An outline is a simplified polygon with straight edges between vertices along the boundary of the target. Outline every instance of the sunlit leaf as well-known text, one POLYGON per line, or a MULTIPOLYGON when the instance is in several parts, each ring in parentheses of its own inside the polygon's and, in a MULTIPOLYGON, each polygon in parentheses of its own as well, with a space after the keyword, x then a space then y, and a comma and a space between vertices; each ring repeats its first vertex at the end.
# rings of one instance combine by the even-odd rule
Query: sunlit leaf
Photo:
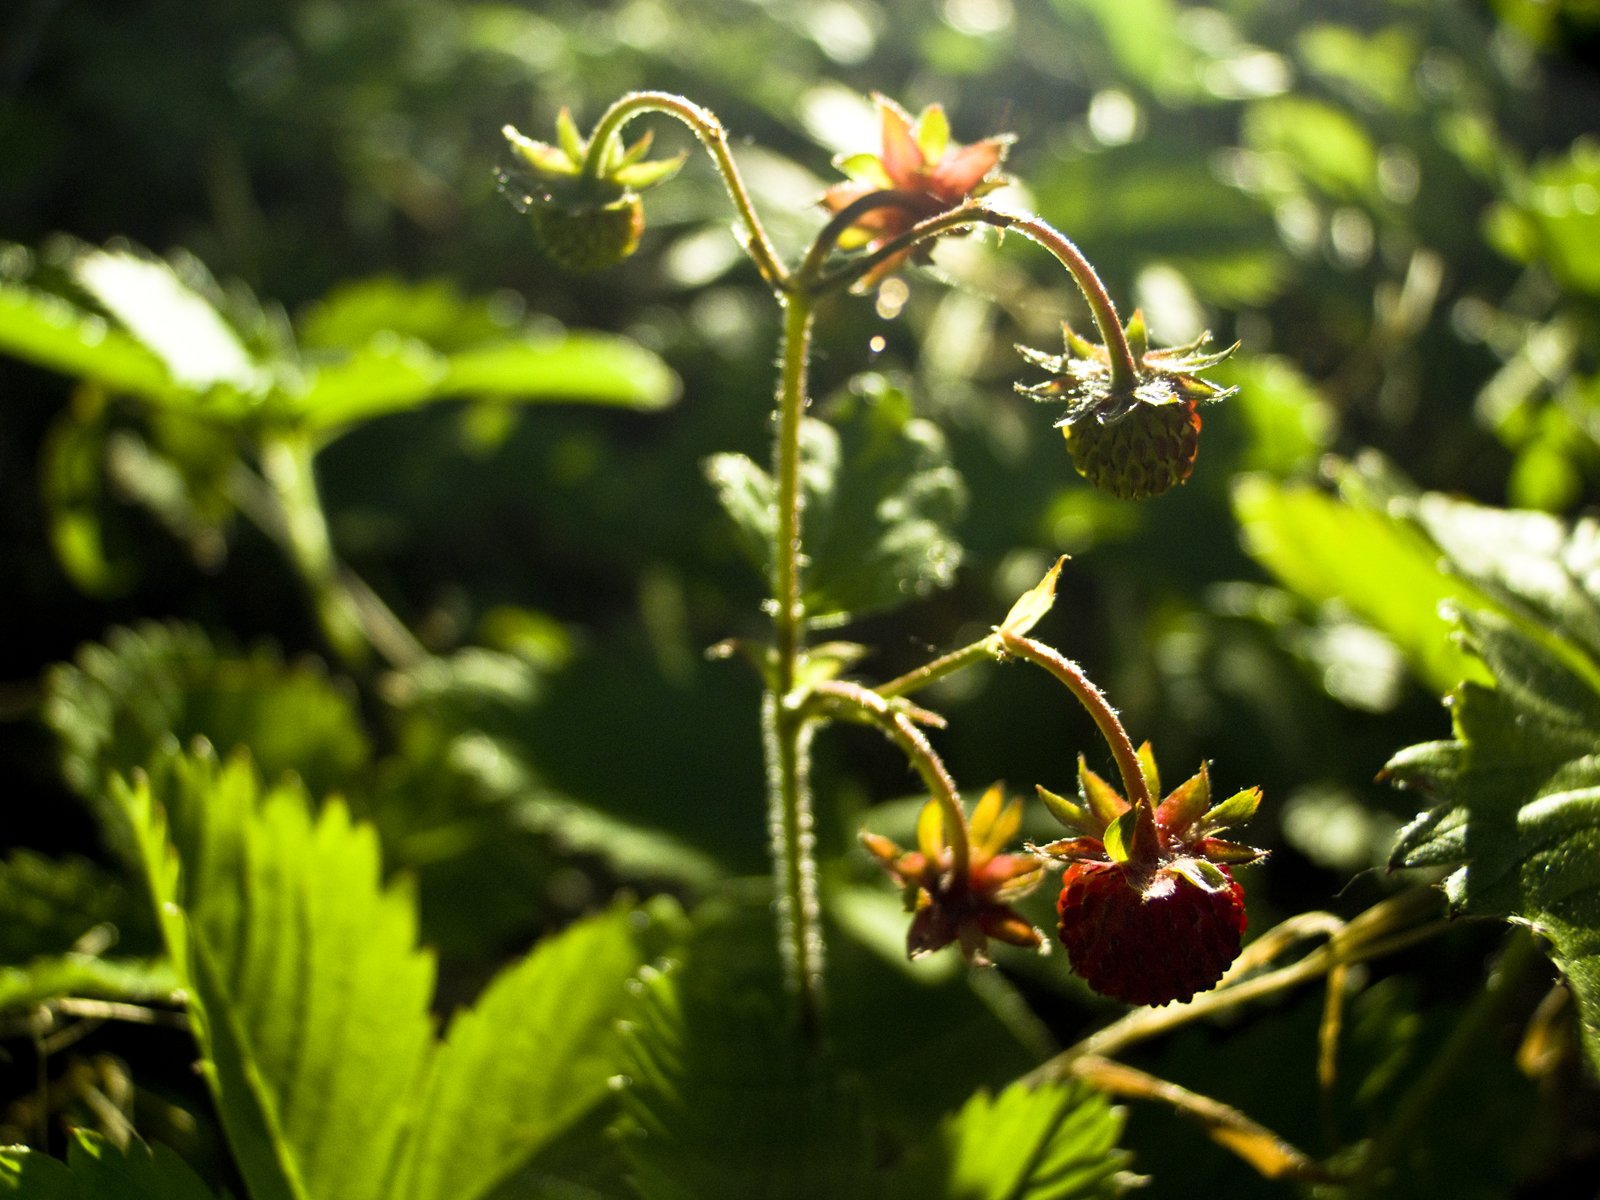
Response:
POLYGON ((1482 678, 1482 668, 1450 638, 1450 626, 1440 612, 1440 603, 1473 593, 1471 586, 1441 570, 1439 550, 1415 524, 1376 506, 1346 500, 1309 485, 1277 483, 1261 476, 1246 476, 1235 485, 1234 503, 1248 551, 1286 586, 1314 604, 1338 604, 1391 639, 1426 683, 1441 693, 1465 678, 1482 678))
POLYGON ((252 1200, 386 1198, 388 1174, 433 1042, 427 1008, 434 982, 432 960, 417 949, 415 907, 404 891, 380 884, 376 836, 332 800, 314 814, 304 790, 289 784, 264 789, 249 761, 237 757, 225 765, 205 753, 168 759, 149 776, 113 786, 134 831, 170 954, 186 992, 206 1077, 252 1200))
POLYGON ((702 920, 701 932, 683 960, 664 971, 649 970, 642 976, 624 1033, 624 1085, 619 1133, 637 1193, 645 1200, 704 1200, 709 1196, 826 1197, 844 1200, 871 1195, 866 1133, 857 1095, 844 1084, 828 1056, 807 1045, 782 1005, 783 991, 772 962, 769 921, 734 928, 702 920))
POLYGON ((457 1015, 432 1063, 412 1135, 390 1196, 397 1200, 476 1200, 522 1169, 610 1094, 609 1080, 620 1070, 617 1020, 629 998, 625 985, 642 961, 634 922, 644 916, 621 904, 541 942, 531 954, 503 972, 470 1009, 457 1015))
POLYGON ((0 350, 23 360, 76 378, 92 380, 112 391, 156 399, 167 398, 178 389, 162 360, 136 339, 114 326, 104 317, 78 307, 62 298, 18 284, 0 281, 0 350))
POLYGON ((1585 521, 1555 542, 1546 535, 1561 527, 1539 514, 1500 513, 1431 497, 1429 527, 1440 534, 1455 568, 1496 596, 1499 606, 1462 607, 1455 620, 1465 647, 1487 667, 1488 679, 1465 683, 1452 694, 1452 739, 1410 747, 1390 760, 1388 775, 1423 794, 1431 805, 1400 833, 1393 852, 1393 866, 1450 866, 1444 889, 1456 911, 1525 922, 1544 937, 1576 996, 1589 1059, 1600 1067, 1600 731, 1600 575, 1596 575, 1597 526, 1585 521))
POLYGON ((267 647, 242 657, 219 651, 197 626, 148 624, 111 630, 104 643, 84 646, 71 664, 58 665, 48 676, 43 715, 61 742, 65 775, 75 788, 91 797, 102 795, 108 776, 144 766, 157 751, 202 736, 223 752, 247 745, 267 776, 293 771, 318 791, 343 786, 370 753, 350 695, 312 661, 289 665, 267 647))
POLYGON ((917 1150, 890 1178, 890 1200, 1070 1200, 1113 1197, 1125 1193, 1130 1156, 1117 1146, 1124 1120, 1102 1095, 1079 1082, 1069 1081, 1039 1085, 1015 1084, 993 1096, 981 1091, 941 1124, 934 1140, 917 1150))

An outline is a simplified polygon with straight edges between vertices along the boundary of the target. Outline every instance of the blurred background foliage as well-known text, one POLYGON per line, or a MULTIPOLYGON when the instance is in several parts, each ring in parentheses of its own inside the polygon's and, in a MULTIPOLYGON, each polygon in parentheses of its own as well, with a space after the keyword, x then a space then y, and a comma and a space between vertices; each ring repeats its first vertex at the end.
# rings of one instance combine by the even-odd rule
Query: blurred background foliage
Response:
MULTIPOLYGON (((876 648, 861 670, 884 679, 983 632, 1059 553, 1072 554, 1045 636, 1085 664, 1174 773, 1206 757, 1223 787, 1261 784, 1269 798, 1252 836, 1275 851, 1250 892, 1253 928, 1311 906, 1353 912, 1389 886, 1376 871, 1414 801, 1372 781, 1395 748, 1448 731, 1436 698, 1459 676, 1441 627, 1399 637, 1382 610, 1438 584, 1388 532, 1326 517, 1327 487, 1417 487, 1571 516, 1600 499, 1600 74, 1600 15, 1585 0, 1216 0, 621 0, 602 2, 12 0, 0 22, 0 278, 46 285, 79 242, 129 244, 203 265, 238 329, 292 327, 302 345, 336 344, 349 328, 396 330, 447 353, 508 322, 622 335, 661 358, 679 382, 667 412, 456 402, 359 422, 317 457, 334 546, 431 655, 353 680, 306 659, 328 655, 300 582, 217 482, 236 446, 31 366, 0 359, 1 763, 9 794, 1 844, 103 862, 106 850, 78 801, 169 734, 251 742, 262 764, 347 793, 380 826, 390 863, 419 876, 426 937, 444 953, 446 996, 469 994, 505 953, 627 886, 696 895, 764 867, 754 676, 705 648, 762 632, 762 589, 704 474, 710 456, 735 450, 765 462, 776 312, 734 241, 719 180, 700 158, 648 199, 644 248, 616 271, 576 280, 542 257, 494 183, 505 122, 544 137, 563 104, 585 125, 628 88, 679 90, 719 114, 778 246, 797 251, 816 227, 831 155, 874 145, 870 92, 947 107, 959 141, 1011 130, 1018 195, 1085 248, 1126 310, 1142 305, 1158 342, 1181 343, 1208 329, 1245 347, 1218 375, 1240 394, 1208 412, 1197 473, 1184 489, 1136 507, 1105 500, 1075 477, 1048 415, 1014 392, 1018 343, 1055 350, 1061 321, 1087 318, 1047 257, 1019 240, 947 239, 931 268, 823 313, 812 387, 850 412, 905 402, 939 437, 950 583, 853 623, 842 635, 876 648), (57 554, 64 522, 88 523, 105 560, 98 572, 57 554), (102 652, 49 672, 119 625, 102 652), (1359 556, 1371 595, 1344 588, 1359 556), (322 714, 285 731, 282 712, 322 714)), ((897 970, 894 899, 852 850, 866 807, 907 797, 912 780, 869 736, 844 730, 821 744, 822 845, 842 930, 840 994, 890 997, 979 1082, 1013 1076, 1039 1047, 1099 1017, 1056 960, 1006 963, 1034 1004, 997 1052, 994 989, 952 984, 931 1001, 897 970)), ((963 785, 1064 786, 1093 730, 1043 681, 999 669, 957 679, 928 700, 951 720, 939 744, 963 785)), ((1450 1028, 1452 971, 1475 972, 1485 944, 1466 933, 1352 1012, 1349 1122, 1381 1119, 1395 1080, 1450 1028)), ((1509 1070, 1478 1090, 1509 1101, 1440 1114, 1421 1142, 1481 1148, 1489 1163, 1429 1156, 1432 1195, 1502 1195, 1595 1144, 1474 1137, 1497 1121, 1533 1129, 1540 1088, 1509 1070)), ((1329 1134, 1313 1102, 1310 1001, 1250 1027, 1234 1061, 1300 1064, 1287 1077, 1240 1070, 1231 1100, 1277 1112, 1281 1131, 1312 1145, 1329 1134)), ((1154 1116, 1132 1126, 1140 1170, 1211 1159, 1154 1116)), ((1145 1066, 1200 1087, 1209 1053, 1196 1032, 1145 1066)), ((873 825, 904 834, 912 807, 891 802, 873 825)), ((661 122, 658 145, 687 148, 684 131, 661 122)), ((78 881, 103 909, 124 899, 78 881)), ((150 941, 128 917, 130 956, 150 941)))

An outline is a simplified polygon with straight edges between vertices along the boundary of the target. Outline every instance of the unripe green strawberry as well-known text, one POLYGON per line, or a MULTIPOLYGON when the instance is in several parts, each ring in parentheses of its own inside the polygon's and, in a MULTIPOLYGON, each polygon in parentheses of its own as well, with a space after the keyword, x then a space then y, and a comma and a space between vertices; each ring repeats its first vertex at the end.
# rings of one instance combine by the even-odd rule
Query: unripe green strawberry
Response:
POLYGON ((1067 412, 1056 424, 1062 428, 1076 469, 1094 485, 1122 499, 1141 499, 1160 495, 1190 477, 1197 453, 1200 429, 1199 404, 1221 400, 1233 392, 1203 380, 1198 373, 1225 360, 1234 348, 1213 353, 1203 352, 1206 336, 1182 347, 1149 351, 1142 316, 1135 312, 1115 362, 1106 347, 1088 342, 1063 325, 1065 352, 1057 356, 1018 346, 1025 359, 1049 371, 1052 377, 1036 385, 1017 385, 1019 391, 1043 403, 1065 403, 1067 412))
POLYGON ((558 114, 556 142, 546 143, 526 137, 509 125, 502 130, 516 161, 516 169, 500 172, 501 187, 520 210, 529 213, 539 244, 557 263, 573 271, 590 272, 614 265, 635 252, 644 228, 644 214, 639 192, 669 179, 682 164, 683 156, 660 160, 648 160, 649 134, 625 148, 618 129, 586 139, 581 135, 566 108, 558 114))
POLYGON ((1096 992, 1129 1004, 1158 1006, 1187 1000, 1214 985, 1238 955, 1246 920, 1242 889, 1224 867, 1208 863, 1205 875, 1173 864, 1142 872, 1130 870, 1126 863, 1076 862, 1066 868, 1058 904, 1059 934, 1073 968, 1096 992))
POLYGON ((1201 419, 1193 401, 1181 400, 1165 405, 1138 404, 1117 419, 1103 423, 1093 412, 1061 426, 1076 470, 1097 487, 1121 499, 1143 499, 1159 495, 1188 479, 1197 456, 1201 419))
POLYGON ((644 228, 643 206, 639 198, 630 194, 615 202, 599 206, 569 206, 555 199, 534 202, 529 211, 537 239, 547 254, 564 268, 577 272, 593 272, 615 265, 631 255, 638 247, 644 228))

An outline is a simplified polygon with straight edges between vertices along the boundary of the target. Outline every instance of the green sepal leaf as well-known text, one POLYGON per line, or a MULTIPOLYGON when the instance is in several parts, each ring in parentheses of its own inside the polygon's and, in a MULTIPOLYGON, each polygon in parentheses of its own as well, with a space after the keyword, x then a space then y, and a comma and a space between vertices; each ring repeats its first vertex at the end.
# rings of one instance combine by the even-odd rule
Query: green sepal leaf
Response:
POLYGON ((1136 757, 1147 789, 1153 800, 1159 800, 1162 794, 1161 780, 1152 745, 1149 741, 1145 741, 1137 748, 1136 757))
POLYGON ((1249 821, 1255 814, 1261 802, 1262 794, 1259 787, 1251 787, 1240 791, 1205 812, 1197 828, 1202 833, 1223 829, 1249 821))
POLYGON ((1138 820, 1138 810, 1130 808, 1107 825, 1102 839, 1106 854, 1112 862, 1123 863, 1130 861, 1132 853, 1132 843, 1135 837, 1138 820))
POLYGON ((998 628, 1003 631, 1021 636, 1027 634, 1052 608, 1059 574, 1067 556, 1060 556, 1040 581, 1015 602, 998 628))
POLYGON ((1119 1196, 1127 1190, 1130 1155, 1117 1147, 1124 1118, 1102 1095, 1080 1082, 1068 1080, 1034 1087, 1020 1082, 993 1096, 982 1090, 939 1125, 937 1138, 894 1170, 888 1180, 888 1200, 1086 1200, 1119 1196))
POLYGON ((1210 785, 1208 767, 1203 762, 1200 771, 1179 785, 1167 796, 1160 801, 1156 808, 1156 821, 1165 829, 1176 831, 1186 831, 1205 813, 1210 802, 1210 785))
POLYGON ((1103 828, 1131 810, 1127 800, 1118 793, 1112 785, 1088 767, 1084 756, 1080 754, 1078 760, 1078 780, 1080 794, 1094 819, 1103 828))
POLYGON ((1104 828, 1104 822, 1097 821, 1088 808, 1064 797, 1040 785, 1036 785, 1036 793, 1047 810, 1056 820, 1069 829, 1085 835, 1098 836, 1104 828))

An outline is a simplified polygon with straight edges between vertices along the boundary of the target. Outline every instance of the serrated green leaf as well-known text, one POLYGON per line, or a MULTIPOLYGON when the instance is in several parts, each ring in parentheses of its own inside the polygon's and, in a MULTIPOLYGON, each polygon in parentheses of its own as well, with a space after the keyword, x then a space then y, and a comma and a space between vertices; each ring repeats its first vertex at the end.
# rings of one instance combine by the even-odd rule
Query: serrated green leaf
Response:
POLYGON ((190 288, 166 262, 125 251, 89 250, 78 255, 70 268, 76 281, 162 362, 177 388, 197 394, 213 388, 225 388, 242 393, 259 392, 266 384, 261 370, 239 337, 207 299, 190 288))
POLYGON ((236 746, 248 746, 266 776, 295 772, 315 791, 338 790, 369 758, 370 750, 349 694, 312 661, 288 665, 269 647, 241 657, 220 651, 197 626, 149 623, 110 631, 104 643, 84 646, 71 663, 54 668, 47 678, 43 714, 61 742, 64 773, 72 786, 88 797, 103 797, 108 777, 144 766, 156 752, 201 736, 224 753, 236 746))
POLYGON ((937 1140, 890 1174, 888 1194, 891 1200, 1083 1200, 1122 1195, 1128 1188, 1123 1179, 1131 1157, 1117 1146, 1124 1120, 1100 1093, 1075 1080, 1033 1086, 1015 1084, 996 1095, 980 1092, 941 1124, 937 1140))
POLYGON ((626 982, 640 967, 641 953, 633 925, 639 914, 630 906, 618 906, 540 943, 533 952, 496 979, 474 1006, 456 1017, 432 1063, 411 1138, 390 1196, 397 1200, 477 1200, 514 1175, 607 1097, 610 1078, 620 1070, 616 1023, 627 1000, 626 982))
POLYGON ((1468 583, 1441 570, 1439 548, 1396 509, 1361 504, 1359 497, 1342 499, 1308 486, 1282 484, 1260 476, 1248 476, 1236 483, 1233 501, 1248 551, 1290 589, 1316 604, 1338 603, 1389 638, 1426 683, 1436 691, 1445 692, 1464 679, 1484 680, 1482 667, 1456 644, 1440 607, 1444 601, 1469 602, 1479 593, 1468 583))
POLYGON ((376 836, 332 800, 314 814, 304 790, 290 782, 265 790, 250 763, 238 757, 224 765, 205 752, 168 758, 150 777, 113 787, 132 825, 173 962, 188 994, 203 1068, 252 1200, 356 1200, 387 1197, 388 1176, 432 1042, 427 1008, 433 985, 433 962, 417 949, 415 905, 403 891, 381 887, 376 836))
MULTIPOLYGON (((943 438, 934 425, 911 416, 908 397, 878 378, 869 376, 835 406, 832 424, 808 417, 801 427, 801 466, 807 562, 802 579, 802 601, 809 623, 833 625, 853 616, 889 607, 951 584, 963 554, 950 529, 965 506, 965 487, 948 461, 943 438)), ((769 577, 776 530, 776 489, 770 475, 743 455, 722 454, 707 460, 706 471, 754 563, 769 577)))
POLYGON ((623 1035, 625 1085, 618 1131, 636 1192, 645 1200, 703 1200, 711 1196, 851 1200, 871 1194, 865 1124, 856 1093, 839 1077, 828 1056, 805 1044, 791 1018, 780 1009, 784 992, 772 957, 770 917, 759 908, 730 920, 701 919, 700 929, 683 959, 665 971, 647 970, 641 978, 623 1035))
MULTIPOLYGON (((1552 957, 1565 973, 1577 1002, 1588 1057, 1600 1068, 1600 746, 1600 698, 1593 659, 1573 642, 1553 649, 1549 638, 1562 636, 1562 624, 1536 634, 1500 612, 1474 610, 1459 615, 1465 646, 1484 661, 1495 684, 1466 683, 1455 693, 1451 709, 1454 741, 1413 747, 1392 759, 1386 772, 1394 781, 1423 790, 1434 803, 1399 834, 1390 863, 1396 867, 1453 866, 1445 882, 1446 895, 1457 912, 1510 919, 1528 924, 1548 940, 1552 957), (1588 661, 1589 670, 1574 670, 1573 657, 1588 661)), ((1581 628, 1587 614, 1577 613, 1574 624, 1581 628)))

